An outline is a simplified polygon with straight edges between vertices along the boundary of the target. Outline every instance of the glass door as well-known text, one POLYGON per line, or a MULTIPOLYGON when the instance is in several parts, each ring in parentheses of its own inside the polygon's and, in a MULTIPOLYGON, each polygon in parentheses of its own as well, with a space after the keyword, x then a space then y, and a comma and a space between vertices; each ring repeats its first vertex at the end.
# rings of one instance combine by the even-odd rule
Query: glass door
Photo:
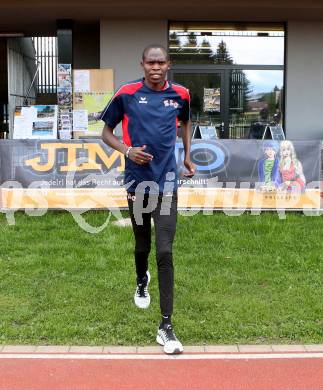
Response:
POLYGON ((188 70, 177 68, 171 71, 170 76, 170 80, 178 83, 189 89, 191 100, 191 116, 192 122, 193 138, 211 139, 214 138, 227 138, 227 133, 225 124, 226 120, 224 107, 226 106, 225 98, 224 77, 224 72, 222 71, 188 70))
POLYGON ((236 69, 227 71, 230 73, 229 123, 229 138, 240 138, 262 139, 268 124, 279 125, 283 125, 284 101, 284 90, 283 85, 284 71, 275 69, 236 69))

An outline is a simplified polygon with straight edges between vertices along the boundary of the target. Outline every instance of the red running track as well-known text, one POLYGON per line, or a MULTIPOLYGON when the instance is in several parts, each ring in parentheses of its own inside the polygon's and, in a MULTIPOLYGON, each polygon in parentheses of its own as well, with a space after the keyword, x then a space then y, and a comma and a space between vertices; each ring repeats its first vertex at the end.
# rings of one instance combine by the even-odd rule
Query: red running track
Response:
POLYGON ((235 390, 323 390, 323 358, 272 359, 210 360, 103 360, 53 359, 0 359, 0 390, 7 390, 46 390, 67 390, 98 390, 102 389, 111 390, 128 390, 132 389, 147 390, 198 389, 235 390))

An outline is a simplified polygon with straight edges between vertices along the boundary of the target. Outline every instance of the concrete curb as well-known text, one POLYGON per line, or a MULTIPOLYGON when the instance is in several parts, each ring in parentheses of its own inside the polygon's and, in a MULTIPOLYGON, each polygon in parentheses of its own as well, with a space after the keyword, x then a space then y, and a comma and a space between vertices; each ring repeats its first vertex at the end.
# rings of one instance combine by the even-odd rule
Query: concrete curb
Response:
MULTIPOLYGON (((47 346, 19 345, 0 345, 0 354, 16 353, 59 354, 130 354, 158 354, 163 353, 163 348, 160 346, 60 346, 62 345, 56 346, 51 345, 47 346)), ((299 353, 314 352, 323 352, 323 344, 291 345, 238 345, 213 345, 191 346, 184 346, 185 353, 199 354, 204 353, 208 354, 220 353, 218 354, 229 353, 282 353, 301 352, 299 353)))

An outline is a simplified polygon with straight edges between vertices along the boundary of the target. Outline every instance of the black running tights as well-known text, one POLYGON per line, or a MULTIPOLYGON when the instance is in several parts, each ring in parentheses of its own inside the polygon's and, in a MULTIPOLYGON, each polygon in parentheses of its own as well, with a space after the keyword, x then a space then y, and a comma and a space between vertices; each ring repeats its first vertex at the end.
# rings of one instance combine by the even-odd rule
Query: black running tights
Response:
POLYGON ((176 230, 177 210, 177 193, 170 194, 170 196, 128 193, 127 197, 135 240, 135 261, 137 277, 142 279, 146 274, 148 267, 148 258, 151 247, 151 218, 153 219, 155 228, 156 252, 161 314, 165 316, 171 315, 173 311, 174 272, 173 265, 172 246, 176 230))

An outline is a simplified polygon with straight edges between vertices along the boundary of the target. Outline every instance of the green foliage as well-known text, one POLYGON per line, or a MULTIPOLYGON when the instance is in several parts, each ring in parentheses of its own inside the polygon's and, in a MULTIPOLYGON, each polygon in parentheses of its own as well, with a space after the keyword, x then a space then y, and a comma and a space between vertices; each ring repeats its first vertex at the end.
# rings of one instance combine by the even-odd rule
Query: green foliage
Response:
POLYGON ((222 40, 218 45, 216 52, 216 53, 214 56, 214 63, 219 64, 233 64, 233 60, 231 56, 230 55, 225 42, 222 40))
POLYGON ((262 98, 261 101, 263 101, 267 102, 268 106, 268 111, 270 115, 273 115, 279 107, 279 101, 277 101, 276 96, 276 91, 279 90, 277 86, 276 85, 272 92, 265 93, 262 98))

